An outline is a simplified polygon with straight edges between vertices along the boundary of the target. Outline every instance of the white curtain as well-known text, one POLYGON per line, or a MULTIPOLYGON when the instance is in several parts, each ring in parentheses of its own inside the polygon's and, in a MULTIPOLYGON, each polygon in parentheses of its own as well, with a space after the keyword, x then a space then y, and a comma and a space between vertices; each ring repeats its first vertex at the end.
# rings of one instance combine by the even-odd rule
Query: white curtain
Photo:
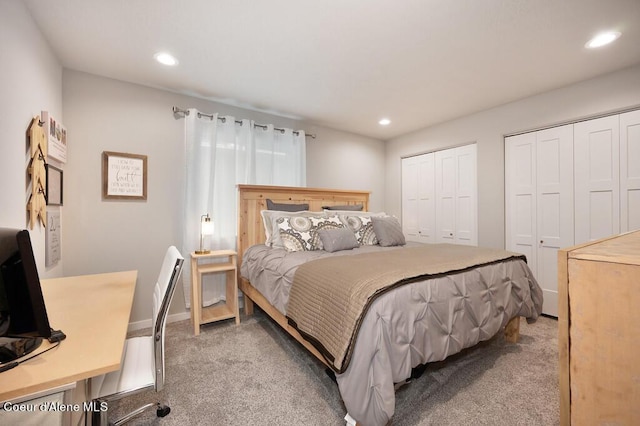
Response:
MULTIPOLYGON (((208 212, 214 224, 214 235, 205 239, 205 247, 212 250, 225 249, 236 249, 237 217, 237 183, 253 184, 299 186, 306 186, 306 148, 304 131, 274 129, 274 125, 258 126, 251 120, 242 120, 242 124, 236 124, 234 116, 202 115, 196 109, 189 109, 185 119, 186 179, 182 254, 186 257, 200 246, 200 217, 208 212)), ((225 274, 208 274, 203 277, 203 305, 207 306, 225 300, 225 274)), ((191 279, 190 266, 183 267, 183 283, 186 307, 190 307, 191 279)))

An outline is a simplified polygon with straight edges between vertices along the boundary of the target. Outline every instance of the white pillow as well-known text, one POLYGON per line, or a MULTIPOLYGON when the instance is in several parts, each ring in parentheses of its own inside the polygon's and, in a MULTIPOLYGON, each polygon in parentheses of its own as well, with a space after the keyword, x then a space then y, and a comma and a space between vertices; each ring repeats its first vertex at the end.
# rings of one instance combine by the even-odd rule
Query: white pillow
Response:
POLYGON ((348 216, 371 216, 369 217, 378 216, 387 216, 387 214, 383 212, 356 211, 342 210, 331 210, 325 209, 324 212, 329 215, 348 216))

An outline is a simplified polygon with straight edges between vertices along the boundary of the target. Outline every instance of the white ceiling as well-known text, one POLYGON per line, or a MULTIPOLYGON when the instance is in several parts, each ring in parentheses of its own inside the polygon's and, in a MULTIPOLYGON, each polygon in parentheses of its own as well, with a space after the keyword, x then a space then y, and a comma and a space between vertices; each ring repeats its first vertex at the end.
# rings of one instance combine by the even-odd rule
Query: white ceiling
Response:
POLYGON ((225 0, 24 0, 64 67, 270 113, 307 120, 309 122, 386 140, 427 126, 640 63, 640 0, 285 0, 241 1, 225 0), (610 47, 587 51, 583 46, 590 37, 607 28, 622 31, 622 37, 610 47), (179 67, 162 67, 152 59, 157 51, 167 51, 179 58, 179 67), (392 124, 384 128, 376 123, 383 117, 391 118, 392 124))

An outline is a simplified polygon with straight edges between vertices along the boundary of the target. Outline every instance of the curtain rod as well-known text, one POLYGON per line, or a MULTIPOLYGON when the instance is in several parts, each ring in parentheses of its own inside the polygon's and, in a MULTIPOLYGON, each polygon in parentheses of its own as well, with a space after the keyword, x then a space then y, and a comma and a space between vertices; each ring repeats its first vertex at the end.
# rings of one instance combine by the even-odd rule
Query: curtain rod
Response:
MULTIPOLYGON (((174 106, 172 109, 175 118, 181 118, 189 115, 189 111, 174 106)), ((198 111, 198 118, 206 117, 213 120, 213 114, 206 114, 198 111)), ((269 126, 261 124, 254 123, 254 127, 259 127, 266 130, 269 126)), ((315 134, 309 134, 305 132, 305 136, 313 139, 317 138, 315 134)), ((274 130, 284 133, 286 129, 280 128, 275 128, 274 126, 274 130)), ((224 123, 226 121, 226 117, 222 117, 218 116, 218 120, 220 120, 224 123)), ((242 120, 235 120, 235 124, 242 124, 242 120)), ((300 133, 297 131, 292 131, 296 136, 300 133)))

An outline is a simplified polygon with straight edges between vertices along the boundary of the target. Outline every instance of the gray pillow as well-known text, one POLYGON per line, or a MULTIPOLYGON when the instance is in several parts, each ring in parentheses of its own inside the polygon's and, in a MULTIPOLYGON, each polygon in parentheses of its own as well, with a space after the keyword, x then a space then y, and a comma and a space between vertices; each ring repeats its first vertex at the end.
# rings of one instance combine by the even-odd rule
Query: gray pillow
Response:
POLYGON ((400 224, 396 218, 391 216, 387 216, 385 217, 371 217, 374 232, 380 246, 388 247, 389 246, 405 245, 406 241, 400 224))
POLYGON ((267 209, 270 210, 282 211, 291 212, 295 212, 309 210, 309 204, 307 203, 296 204, 280 203, 274 203, 271 199, 267 199, 267 209))
POLYGON ((343 227, 339 228, 327 228, 318 230, 318 235, 323 245, 323 249, 328 252, 333 252, 343 250, 349 250, 358 247, 359 245, 353 232, 348 227, 343 227))
POLYGON ((356 204, 354 205, 344 205, 326 206, 322 206, 323 211, 324 210, 333 210, 352 211, 362 211, 363 209, 363 205, 361 204, 356 204))

